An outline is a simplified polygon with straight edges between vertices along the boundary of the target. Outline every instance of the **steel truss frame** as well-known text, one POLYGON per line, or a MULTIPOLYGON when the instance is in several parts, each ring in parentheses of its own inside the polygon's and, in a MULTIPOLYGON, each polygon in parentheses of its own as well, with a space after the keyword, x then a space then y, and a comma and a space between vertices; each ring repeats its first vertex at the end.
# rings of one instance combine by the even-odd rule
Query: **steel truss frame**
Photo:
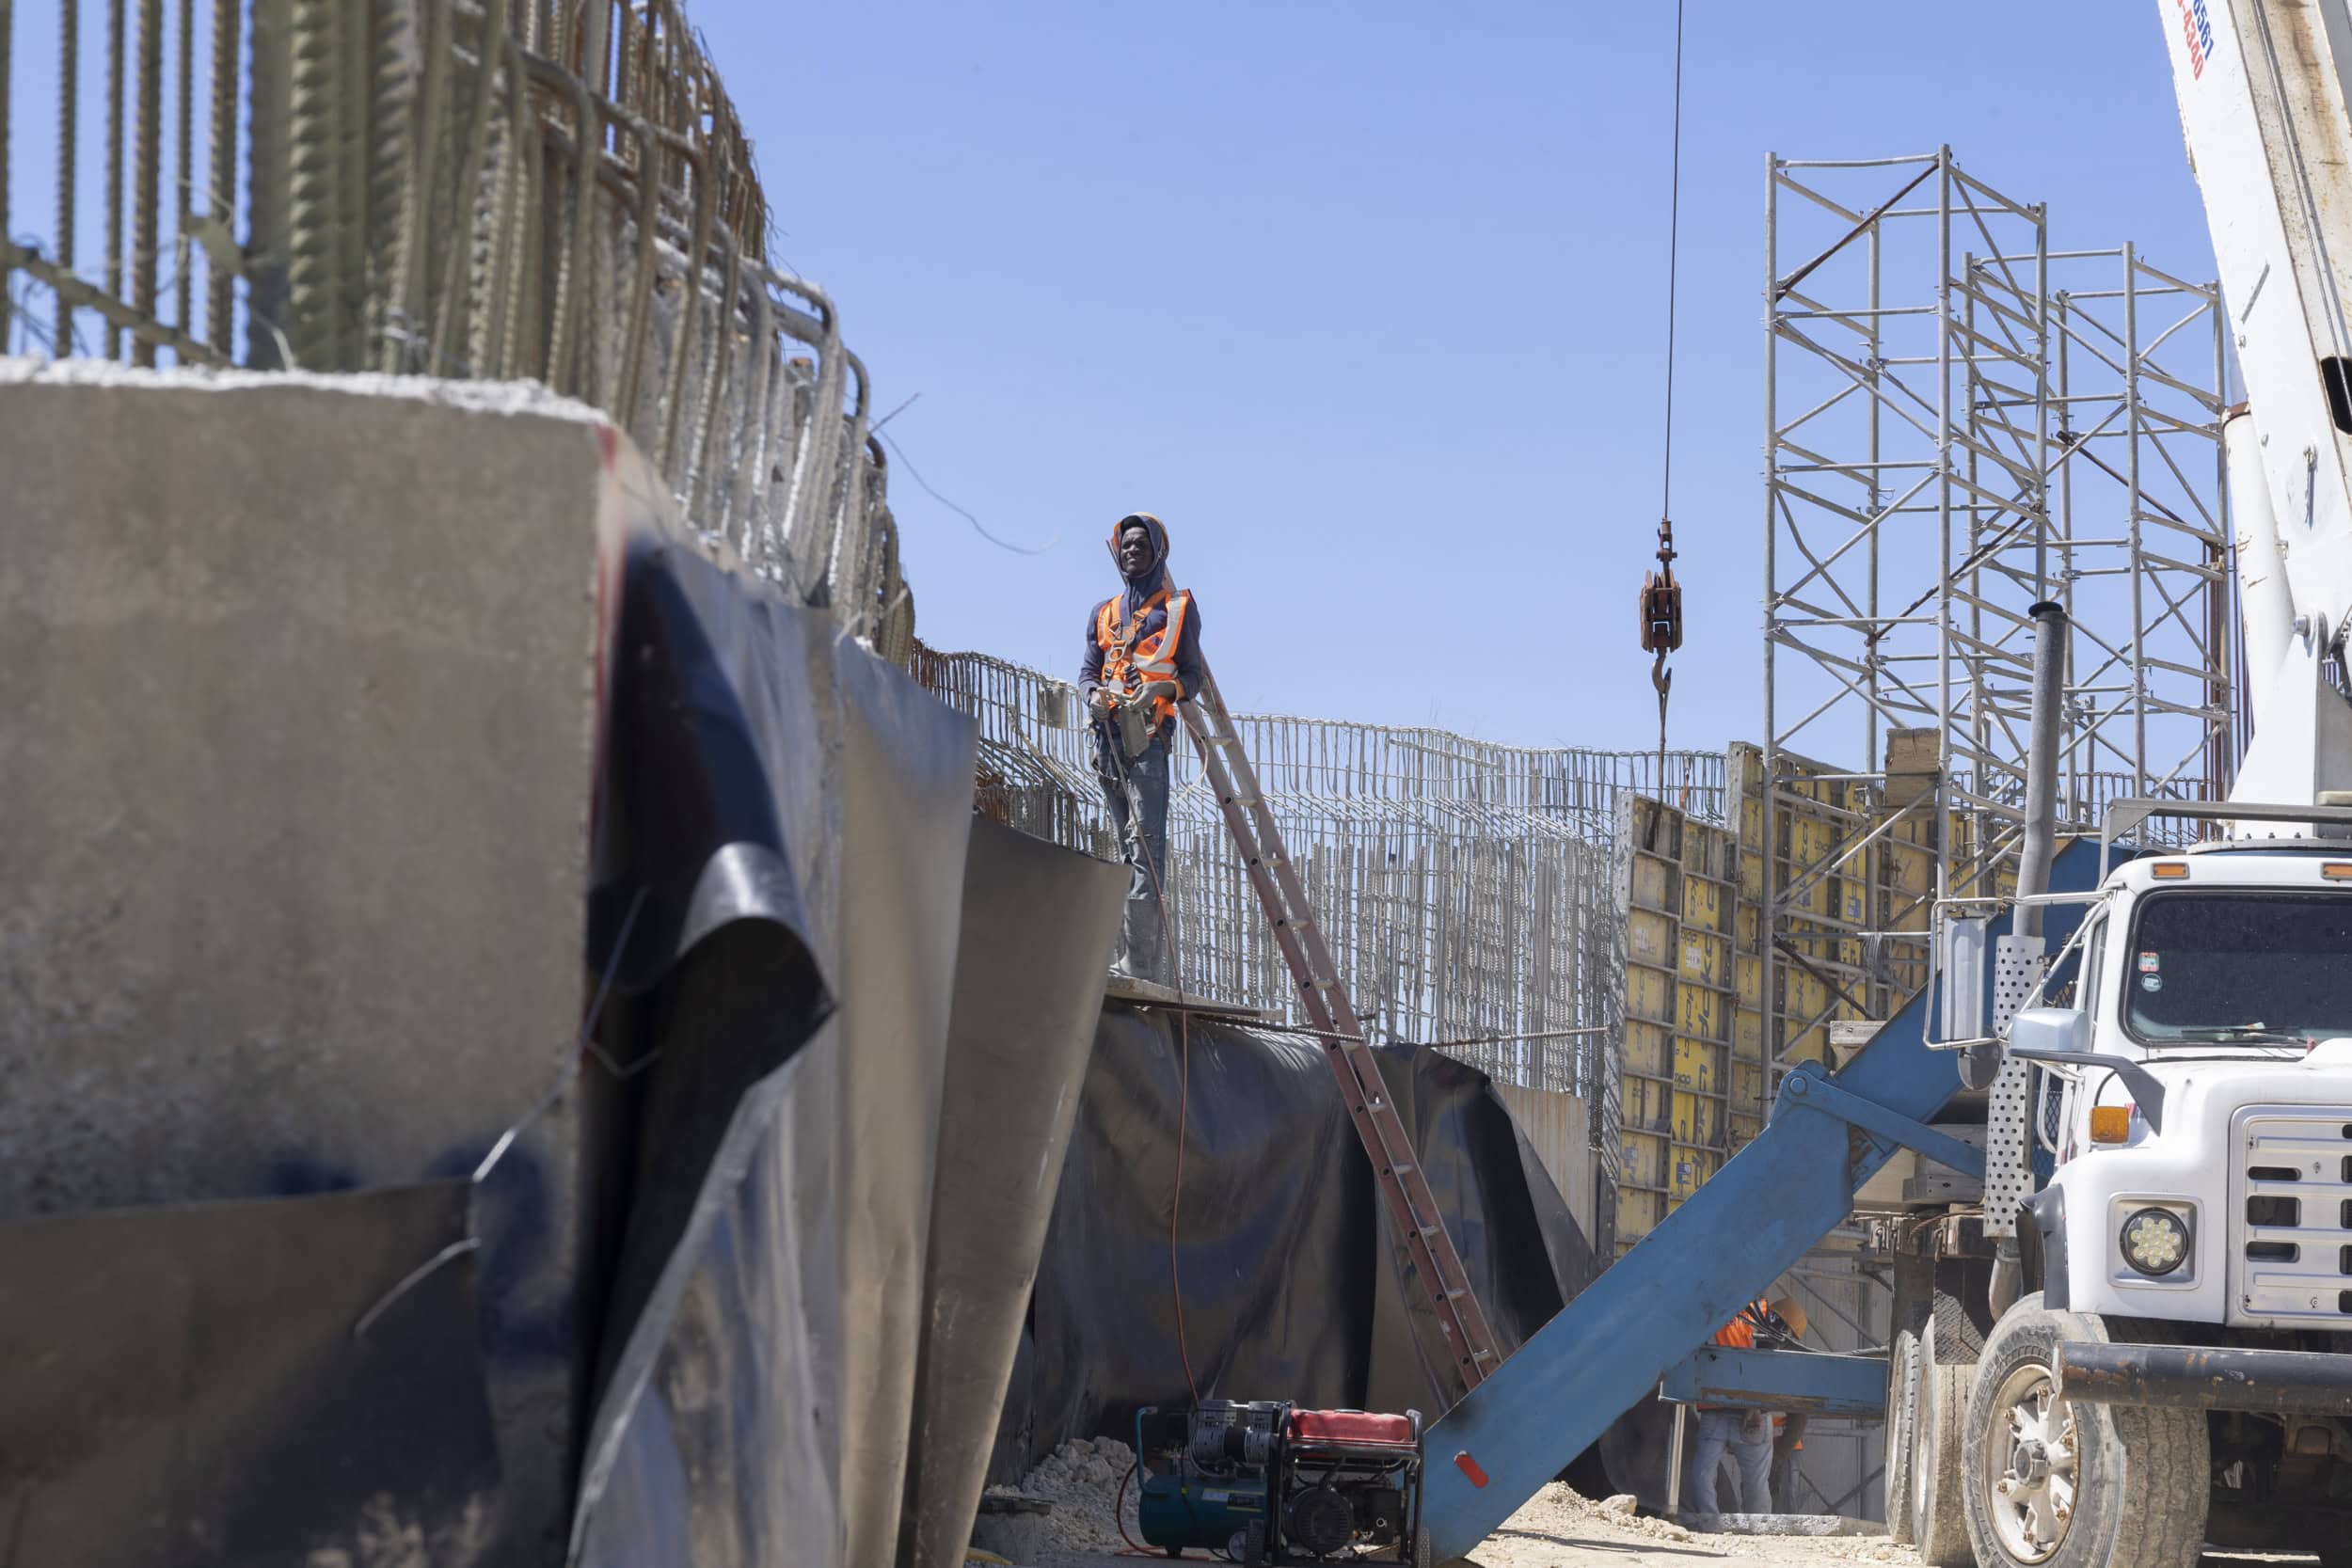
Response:
POLYGON ((1823 919, 1815 891, 1825 878, 1855 876, 1897 811, 1937 853, 1934 900, 1992 894, 2012 864, 2021 831, 2034 603, 2054 599, 2071 611, 2059 813, 2069 825, 2090 827, 2106 800, 2137 794, 2207 800, 2225 785, 2235 758, 2232 546, 2219 436, 2226 363, 2218 290, 2158 270, 2135 249, 2052 250, 2043 206, 2017 201, 1962 169, 1947 147, 1927 155, 1841 162, 1768 161, 1763 842, 1784 844, 1793 816, 1834 823, 1826 854, 1763 856, 1766 1034, 1774 1062, 1822 1021, 1785 1016, 1780 972, 1794 964, 1838 986, 1842 1015, 1885 1018, 1921 974, 1925 923, 1877 888, 1863 919, 1823 919), (1853 759, 1853 770, 1827 775, 1803 755, 1853 759), (1890 781, 1889 742, 1911 759, 1890 781))

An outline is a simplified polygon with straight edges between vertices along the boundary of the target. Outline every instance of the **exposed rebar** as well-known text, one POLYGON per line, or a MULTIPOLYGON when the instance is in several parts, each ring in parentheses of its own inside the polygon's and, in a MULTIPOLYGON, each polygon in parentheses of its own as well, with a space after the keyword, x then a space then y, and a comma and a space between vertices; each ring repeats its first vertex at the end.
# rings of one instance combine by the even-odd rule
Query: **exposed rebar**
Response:
POLYGON ((290 332, 297 362, 307 368, 333 368, 342 363, 339 302, 336 168, 339 142, 336 108, 338 8, 334 0, 293 0, 289 105, 289 194, 287 216, 290 332))
MULTIPOLYGON (((233 244, 241 48, 242 7, 239 0, 215 0, 210 92, 212 115, 210 139, 211 173, 210 215, 220 230, 223 248, 233 244)), ((220 251, 207 251, 208 303, 206 339, 224 354, 231 349, 235 274, 223 265, 220 251)))
MULTIPOLYGON (((8 87, 11 79, 13 18, 12 0, 0 0, 0 241, 10 233, 9 146, 10 94, 8 87)), ((0 267, 0 354, 7 354, 14 303, 7 286, 7 270, 0 267)), ((70 10, 74 0, 65 0, 70 10)))
MULTIPOLYGON (((159 200, 162 158, 163 32, 165 13, 162 0, 140 0, 136 139, 135 153, 135 201, 133 222, 132 304, 142 317, 154 318, 158 295, 159 200)), ((134 363, 151 367, 155 362, 155 345, 145 340, 135 340, 134 363)))
MULTIPOLYGON (((79 0, 67 0, 60 11, 60 54, 57 173, 54 245, 60 270, 70 275, 73 270, 78 136, 79 0)), ((52 355, 61 359, 72 354, 75 330, 73 304, 65 294, 58 294, 52 355)), ((6 127, 0 125, 0 183, 6 181, 6 127)), ((0 312, 6 311, 5 290, 0 290, 0 312)), ((6 80, 6 69, 0 69, 0 81, 6 80)))
POLYGON ((178 14, 176 70, 175 203, 172 217, 175 255, 174 282, 174 323, 184 332, 193 332, 193 263, 188 233, 189 217, 194 210, 193 171, 195 0, 181 0, 178 14))
MULTIPOLYGON (((105 293, 119 300, 123 283, 123 157, 126 0, 109 0, 107 54, 108 95, 106 172, 107 244, 105 293)), ((121 332, 113 316, 107 316, 105 331, 106 358, 119 361, 121 349, 121 332)))

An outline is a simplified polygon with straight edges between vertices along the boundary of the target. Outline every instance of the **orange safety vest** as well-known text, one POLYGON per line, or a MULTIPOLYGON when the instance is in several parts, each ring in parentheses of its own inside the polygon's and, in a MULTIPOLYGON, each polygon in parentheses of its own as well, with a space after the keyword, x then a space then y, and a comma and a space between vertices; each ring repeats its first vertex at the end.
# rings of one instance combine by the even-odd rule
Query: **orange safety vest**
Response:
MULTIPOLYGON (((1755 1349, 1756 1322, 1744 1311, 1715 1334, 1713 1342, 1720 1346, 1738 1349, 1755 1349)), ((1762 1299, 1754 1304, 1753 1310, 1758 1318, 1769 1312, 1769 1304, 1762 1299)))
MULTIPOLYGON (((1157 680, 1176 683, 1179 699, 1186 695, 1176 674, 1175 657, 1191 600, 1188 593, 1162 588, 1138 605, 1123 628, 1118 621, 1118 597, 1105 600, 1099 609, 1095 629, 1097 644, 1104 652, 1101 684, 1117 691, 1127 692, 1157 680), (1144 636, 1141 629, 1152 610, 1165 606, 1165 622, 1159 630, 1144 636)), ((1164 722, 1175 717, 1175 702, 1156 697, 1151 705, 1154 722, 1164 722)))

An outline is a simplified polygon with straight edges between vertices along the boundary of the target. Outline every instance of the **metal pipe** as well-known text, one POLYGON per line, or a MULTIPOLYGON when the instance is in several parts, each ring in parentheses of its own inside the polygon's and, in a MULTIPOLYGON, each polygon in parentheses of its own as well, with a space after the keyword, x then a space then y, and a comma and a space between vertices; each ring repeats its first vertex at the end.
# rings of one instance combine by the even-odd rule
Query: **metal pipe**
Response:
MULTIPOLYGON (((2035 636, 2024 819, 2017 892, 2029 899, 2047 893, 2050 866, 2055 853, 2058 754, 2062 749, 2065 657, 2068 621, 2063 606, 2046 599, 2031 607, 2035 636)), ((2015 930, 2020 937, 2040 938, 2043 932, 2042 906, 2027 901, 2016 909, 2015 930)))
POLYGON ((1678 1518, 1681 1511, 1681 1482, 1685 1463, 1688 1404, 1677 1403, 1674 1407, 1674 1417, 1670 1456, 1670 1470, 1667 1485, 1667 1513, 1669 1518, 1678 1518))
POLYGON ((2352 1356, 2327 1353, 2147 1344, 2067 1342, 2058 1347, 2057 1370, 2065 1398, 2081 1402, 2180 1410, 2352 1416, 2352 1356))

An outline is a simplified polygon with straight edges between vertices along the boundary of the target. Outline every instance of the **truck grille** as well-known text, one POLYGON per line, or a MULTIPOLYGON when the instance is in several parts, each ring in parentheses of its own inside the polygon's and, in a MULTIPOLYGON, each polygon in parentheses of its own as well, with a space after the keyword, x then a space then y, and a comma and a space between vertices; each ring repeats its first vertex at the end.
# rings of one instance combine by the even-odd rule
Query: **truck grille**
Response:
POLYGON ((2234 1259, 2241 1310, 2253 1318, 2327 1323, 2340 1329, 2352 1325, 2352 1112, 2248 1108, 2234 1117, 2239 1160, 2232 1200, 2234 1220, 2241 1229, 2234 1259))

